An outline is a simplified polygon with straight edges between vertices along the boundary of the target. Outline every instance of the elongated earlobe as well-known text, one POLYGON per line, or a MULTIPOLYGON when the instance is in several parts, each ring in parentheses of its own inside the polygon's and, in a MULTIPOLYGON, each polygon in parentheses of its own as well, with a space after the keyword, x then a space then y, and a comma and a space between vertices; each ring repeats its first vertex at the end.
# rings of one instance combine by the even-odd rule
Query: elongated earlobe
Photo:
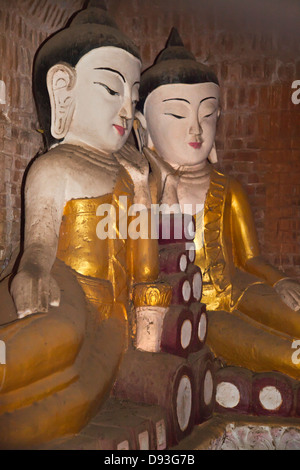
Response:
POLYGON ((215 143, 214 143, 210 153, 208 157, 208 160, 213 164, 218 162, 218 158, 216 148, 215 143))
POLYGON ((74 87, 76 79, 76 70, 68 64, 62 63, 61 64, 57 64, 50 68, 47 74, 47 85, 50 99, 51 109, 51 133, 54 138, 58 139, 62 139, 67 135, 73 115, 75 102, 74 97, 74 87))
POLYGON ((148 141, 149 137, 147 129, 147 125, 146 120, 144 116, 141 112, 137 111, 136 110, 133 126, 134 132, 137 140, 138 146, 140 151, 142 151, 143 147, 149 147, 148 141))

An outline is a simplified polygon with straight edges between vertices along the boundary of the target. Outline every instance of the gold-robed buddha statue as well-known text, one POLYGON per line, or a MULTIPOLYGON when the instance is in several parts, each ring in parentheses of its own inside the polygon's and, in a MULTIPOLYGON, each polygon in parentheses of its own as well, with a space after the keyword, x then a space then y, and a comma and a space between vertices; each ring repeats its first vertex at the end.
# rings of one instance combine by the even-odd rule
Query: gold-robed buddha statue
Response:
MULTIPOLYGON (((127 213, 120 202, 124 196, 128 204, 139 202, 149 208, 148 165, 135 148, 126 143, 132 126, 135 105, 138 99, 141 62, 137 49, 96 2, 90 2, 89 7, 76 15, 69 26, 48 39, 39 50, 34 64, 34 90, 40 122, 46 140, 47 152, 34 161, 27 175, 25 191, 25 230, 24 251, 15 276, 4 279, 0 285, 0 339, 6 346, 6 364, 0 364, 0 447, 6 449, 31 448, 60 437, 78 432, 98 410, 110 391, 132 332, 133 293, 136 283, 141 294, 139 308, 149 308, 143 301, 145 292, 158 276, 158 255, 157 240, 131 240, 118 236, 121 222, 127 224, 127 213), (117 213, 113 229, 116 236, 107 237, 98 228, 108 206, 117 213)), ((159 307, 166 306, 168 295, 154 298, 159 307)), ((160 283, 154 288, 160 293, 160 283)))
POLYGON ((144 72, 141 79, 140 100, 136 127, 140 145, 151 164, 150 180, 154 201, 180 205, 181 211, 194 215, 196 219, 196 264, 201 268, 203 275, 203 302, 207 304, 209 322, 207 342, 215 354, 228 364, 245 367, 254 371, 279 371, 296 379, 300 378, 300 366, 292 361, 293 341, 300 338, 300 284, 266 262, 261 255, 250 205, 245 192, 238 181, 214 168, 217 158, 214 142, 218 117, 220 113, 219 102, 220 87, 217 77, 208 67, 197 62, 192 54, 185 49, 177 31, 173 30, 166 47, 158 57, 154 65, 144 72))

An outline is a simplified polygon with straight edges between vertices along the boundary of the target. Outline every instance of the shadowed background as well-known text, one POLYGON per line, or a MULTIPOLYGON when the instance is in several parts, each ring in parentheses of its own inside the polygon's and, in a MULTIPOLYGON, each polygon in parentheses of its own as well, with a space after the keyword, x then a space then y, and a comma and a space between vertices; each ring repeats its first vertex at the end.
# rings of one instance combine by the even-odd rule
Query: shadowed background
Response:
MULTIPOLYGON (((217 137, 217 147, 221 169, 238 178, 248 193, 253 210, 262 251, 267 260, 290 275, 300 278, 300 106, 291 102, 293 80, 300 80, 300 45, 299 38, 300 4, 298 0, 186 0, 108 0, 108 10, 122 30, 133 39, 140 48, 145 68, 151 65, 154 59, 164 46, 172 26, 177 27, 187 48, 191 49, 198 60, 211 66, 220 78, 222 99, 222 115, 219 122, 217 137)), ((37 49, 47 36, 64 26, 69 17, 83 6, 84 0, 0 0, 0 78, 6 85, 6 104, 0 104, 0 273, 20 243, 21 191, 24 170, 29 162, 43 146, 32 95, 31 79, 33 58, 37 49)))

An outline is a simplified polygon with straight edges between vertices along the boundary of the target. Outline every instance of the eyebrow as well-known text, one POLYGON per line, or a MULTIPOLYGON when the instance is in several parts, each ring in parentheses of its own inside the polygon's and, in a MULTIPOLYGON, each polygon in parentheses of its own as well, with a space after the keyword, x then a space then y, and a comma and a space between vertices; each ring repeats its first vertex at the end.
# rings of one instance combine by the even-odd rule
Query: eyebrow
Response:
POLYGON ((94 70, 107 70, 114 73, 118 74, 122 79, 125 84, 126 82, 125 77, 117 70, 107 67, 97 67, 99 68, 94 68, 94 70))
POLYGON ((215 99, 216 101, 216 97, 215 97, 211 96, 213 97, 208 97, 203 99, 203 100, 200 101, 200 105, 203 101, 210 99, 215 99))
POLYGON ((182 98, 170 98, 172 99, 167 99, 163 100, 163 102, 172 101, 170 100, 182 101, 187 102, 189 104, 191 103, 187 100, 182 98))

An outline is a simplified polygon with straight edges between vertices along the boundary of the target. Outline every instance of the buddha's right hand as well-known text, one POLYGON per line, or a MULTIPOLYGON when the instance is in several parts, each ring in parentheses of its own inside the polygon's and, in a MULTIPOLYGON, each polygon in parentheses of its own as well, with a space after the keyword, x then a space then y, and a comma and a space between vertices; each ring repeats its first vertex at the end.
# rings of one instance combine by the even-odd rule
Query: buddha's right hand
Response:
POLYGON ((169 163, 165 161, 159 156, 148 148, 144 146, 143 150, 144 154, 149 162, 155 179, 157 184, 159 195, 159 201, 162 203, 166 203, 170 205, 179 204, 178 199, 177 193, 177 189, 179 181, 179 175, 169 163))
POLYGON ((22 270, 17 273, 12 282, 10 291, 16 307, 18 317, 22 318, 28 315, 40 312, 48 312, 49 306, 59 306, 60 302, 60 290, 55 280, 50 274, 45 272, 33 273, 26 270, 22 270))

